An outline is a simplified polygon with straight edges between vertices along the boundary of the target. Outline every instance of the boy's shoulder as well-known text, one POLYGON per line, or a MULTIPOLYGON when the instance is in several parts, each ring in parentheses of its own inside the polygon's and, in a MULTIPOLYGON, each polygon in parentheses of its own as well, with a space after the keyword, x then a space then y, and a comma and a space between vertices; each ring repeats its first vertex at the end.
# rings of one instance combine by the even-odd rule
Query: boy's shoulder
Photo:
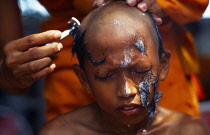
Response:
POLYGON ((198 117, 194 116, 184 113, 171 110, 161 107, 161 109, 160 109, 165 118, 164 119, 163 125, 165 126, 166 132, 172 132, 171 134, 177 135, 175 134, 184 135, 208 135, 210 134, 210 130, 206 123, 198 117))
POLYGON ((88 128, 87 128, 89 123, 94 122, 94 114, 96 113, 94 109, 94 105, 91 104, 91 105, 86 106, 74 111, 63 114, 52 120, 46 123, 42 128, 39 134, 40 135, 66 135, 75 134, 79 134, 83 133, 86 134, 88 128))

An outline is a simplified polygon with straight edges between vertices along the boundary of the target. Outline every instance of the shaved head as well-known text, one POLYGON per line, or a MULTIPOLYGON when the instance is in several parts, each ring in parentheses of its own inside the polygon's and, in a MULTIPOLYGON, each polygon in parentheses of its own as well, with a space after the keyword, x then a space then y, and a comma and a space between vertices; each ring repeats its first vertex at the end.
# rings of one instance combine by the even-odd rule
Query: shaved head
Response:
MULTIPOLYGON (((136 44, 137 48, 144 53, 145 53, 139 45, 145 41, 142 40, 149 40, 153 39, 155 42, 160 43, 156 46, 161 54, 162 50, 162 42, 156 25, 150 14, 151 13, 144 13, 140 11, 135 7, 128 6, 125 2, 117 2, 111 2, 97 8, 88 14, 82 22, 80 31, 78 35, 76 35, 72 52, 76 52, 81 66, 83 66, 85 58, 89 58, 93 61, 92 57, 90 57, 91 52, 87 50, 96 51, 100 48, 108 48, 113 45, 109 44, 109 40, 114 40, 126 43, 125 37, 132 36, 135 41, 140 43, 136 44), (149 37, 143 34, 147 32, 150 33, 149 37), (95 43, 99 43, 103 42, 103 44, 99 44, 95 45, 95 43), (139 36, 141 37, 137 39, 137 35, 139 36)), ((96 65, 103 61, 105 61, 105 57, 101 57, 96 61, 96 65)), ((103 52, 99 52, 99 54, 103 54, 103 52)))
MULTIPOLYGON (((148 13, 144 13, 138 10, 137 8, 126 5, 126 3, 122 2, 111 2, 98 8, 94 10, 83 20, 82 25, 82 31, 86 31, 88 33, 86 38, 90 38, 94 35, 96 38, 101 35, 104 34, 111 35, 108 33, 112 33, 115 34, 115 38, 118 38, 116 37, 120 32, 123 34, 134 34, 138 31, 143 33, 144 32, 142 28, 142 27, 146 27, 148 28, 144 30, 155 30, 154 27, 153 22, 149 14, 148 13)), ((154 33, 156 32, 152 32, 150 33, 154 33)))

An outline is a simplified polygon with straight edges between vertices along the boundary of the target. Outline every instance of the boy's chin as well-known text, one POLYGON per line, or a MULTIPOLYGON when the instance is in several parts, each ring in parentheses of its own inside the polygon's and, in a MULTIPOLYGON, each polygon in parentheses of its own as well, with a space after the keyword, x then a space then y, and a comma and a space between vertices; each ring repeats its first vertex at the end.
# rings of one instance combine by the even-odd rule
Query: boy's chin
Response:
POLYGON ((142 125, 146 125, 149 119, 145 120, 146 119, 144 118, 148 116, 141 116, 143 115, 139 116, 129 116, 126 118, 120 120, 120 122, 126 126, 131 127, 131 126, 140 125, 138 126, 142 125))

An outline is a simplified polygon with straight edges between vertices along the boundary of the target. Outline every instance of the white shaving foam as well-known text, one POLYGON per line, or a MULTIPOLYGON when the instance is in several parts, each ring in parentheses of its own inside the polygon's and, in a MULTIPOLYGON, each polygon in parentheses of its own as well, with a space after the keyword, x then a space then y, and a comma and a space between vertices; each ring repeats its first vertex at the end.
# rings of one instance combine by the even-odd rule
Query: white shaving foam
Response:
POLYGON ((141 51, 142 55, 146 55, 143 41, 142 40, 138 38, 136 43, 135 44, 136 47, 141 51))
POLYGON ((131 91, 128 85, 129 85, 127 81, 126 80, 125 78, 125 84, 124 91, 127 96, 130 95, 131 91))
POLYGON ((130 51, 129 52, 127 48, 126 48, 123 53, 124 53, 124 61, 121 62, 122 66, 122 68, 128 67, 129 63, 131 63, 131 57, 130 56, 132 55, 130 51))
POLYGON ((118 21, 120 20, 114 20, 114 24, 116 24, 116 25, 121 23, 118 21))

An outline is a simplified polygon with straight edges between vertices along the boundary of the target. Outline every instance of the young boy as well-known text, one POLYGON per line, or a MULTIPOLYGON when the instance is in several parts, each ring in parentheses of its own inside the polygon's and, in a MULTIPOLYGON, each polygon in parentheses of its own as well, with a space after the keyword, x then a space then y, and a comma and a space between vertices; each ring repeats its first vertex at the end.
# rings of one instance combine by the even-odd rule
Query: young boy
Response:
POLYGON ((60 116, 46 124, 41 131, 39 135, 99 135, 103 134, 112 135, 144 134, 173 135, 206 135, 210 134, 209 130, 205 123, 198 118, 182 113, 169 110, 157 105, 162 94, 158 90, 158 83, 166 78, 169 67, 170 52, 163 50, 161 39, 156 26, 149 13, 143 13, 134 7, 129 7, 123 2, 111 2, 96 9, 89 14, 83 21, 75 36, 75 40, 74 44, 73 53, 76 52, 80 65, 74 65, 75 72, 86 90, 93 92, 96 102, 80 109, 60 116))

